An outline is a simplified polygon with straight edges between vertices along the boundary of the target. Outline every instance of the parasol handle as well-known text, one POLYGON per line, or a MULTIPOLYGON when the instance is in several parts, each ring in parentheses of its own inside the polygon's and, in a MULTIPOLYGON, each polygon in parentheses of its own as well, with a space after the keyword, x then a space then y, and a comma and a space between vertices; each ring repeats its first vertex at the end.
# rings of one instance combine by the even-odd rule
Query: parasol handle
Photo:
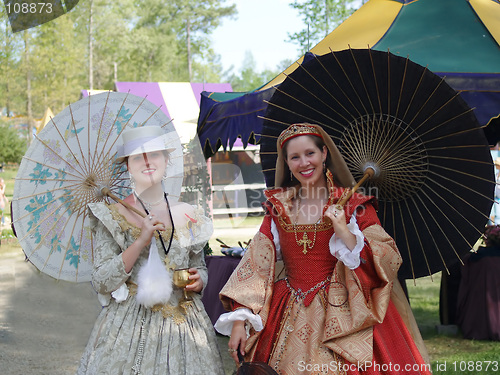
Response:
POLYGON ((128 203, 119 198, 114 194, 113 194, 109 188, 105 187, 104 186, 101 190, 102 194, 107 196, 123 205, 125 207, 144 218, 146 215, 145 213, 138 210, 136 208, 132 206, 128 203))
POLYGON ((347 194, 340 199, 336 204, 335 207, 339 210, 343 209, 344 206, 354 193, 362 184, 362 183, 368 179, 373 177, 376 173, 375 169, 373 167, 369 166, 370 167, 367 167, 363 176, 356 184, 353 188, 349 190, 347 194))

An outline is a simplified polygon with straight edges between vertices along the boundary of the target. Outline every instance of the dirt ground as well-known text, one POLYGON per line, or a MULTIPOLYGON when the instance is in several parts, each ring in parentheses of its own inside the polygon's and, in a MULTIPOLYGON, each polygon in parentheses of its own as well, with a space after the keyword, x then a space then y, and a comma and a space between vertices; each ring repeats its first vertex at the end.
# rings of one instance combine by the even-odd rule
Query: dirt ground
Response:
MULTIPOLYGON (((19 247, 16 251, 0 252, 0 375, 61 375, 74 374, 100 308, 96 295, 89 283, 79 284, 57 281, 39 272, 34 266, 24 261, 24 255, 19 247)), ((219 336, 219 341, 227 375, 232 374, 235 368, 227 353, 227 338, 219 336)))

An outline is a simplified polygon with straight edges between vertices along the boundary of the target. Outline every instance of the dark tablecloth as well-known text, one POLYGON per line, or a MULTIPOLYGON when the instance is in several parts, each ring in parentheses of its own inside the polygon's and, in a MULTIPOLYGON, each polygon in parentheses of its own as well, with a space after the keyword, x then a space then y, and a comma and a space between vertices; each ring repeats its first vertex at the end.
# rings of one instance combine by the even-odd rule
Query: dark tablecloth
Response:
POLYGON ((219 293, 240 261, 240 258, 231 257, 229 256, 208 256, 205 258, 208 271, 208 282, 202 298, 206 311, 212 322, 214 324, 222 313, 228 312, 225 311, 219 298, 219 293))
POLYGON ((457 306, 457 324, 460 327, 465 338, 480 340, 500 340, 500 249, 485 248, 479 250, 477 254, 472 254, 465 259, 459 288, 457 306))

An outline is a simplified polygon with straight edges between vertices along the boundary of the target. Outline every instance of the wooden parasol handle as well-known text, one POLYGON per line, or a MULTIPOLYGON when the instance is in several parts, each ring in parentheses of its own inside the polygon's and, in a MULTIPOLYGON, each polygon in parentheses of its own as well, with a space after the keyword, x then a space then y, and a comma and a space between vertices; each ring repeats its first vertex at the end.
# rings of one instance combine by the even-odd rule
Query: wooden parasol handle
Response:
POLYGON ((344 206, 354 193, 362 184, 366 179, 371 178, 375 175, 376 171, 371 167, 368 167, 365 171, 365 173, 362 178, 358 181, 354 187, 350 189, 346 195, 342 197, 341 198, 335 205, 335 206, 338 210, 342 210, 344 206))
POLYGON ((105 187, 104 186, 101 190, 102 194, 107 196, 123 205, 125 207, 144 218, 147 215, 143 212, 138 210, 134 207, 132 206, 128 203, 119 198, 114 194, 113 194, 109 188, 105 187))

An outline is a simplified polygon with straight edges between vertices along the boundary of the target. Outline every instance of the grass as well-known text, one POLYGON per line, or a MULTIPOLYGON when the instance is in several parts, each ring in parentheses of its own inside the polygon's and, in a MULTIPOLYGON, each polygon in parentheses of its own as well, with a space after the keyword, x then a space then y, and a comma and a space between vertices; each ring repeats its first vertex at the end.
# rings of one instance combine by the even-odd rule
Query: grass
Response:
POLYGON ((469 340, 463 338, 460 333, 453 335, 438 334, 436 327, 440 324, 439 315, 439 294, 441 275, 435 274, 432 281, 430 277, 417 279, 414 286, 412 281, 408 281, 408 289, 411 306, 430 356, 433 374, 451 375, 464 374, 498 375, 500 371, 500 361, 499 357, 500 347, 500 342, 469 340))
POLYGON ((0 177, 1 177, 5 180, 6 184, 6 194, 8 197, 12 197, 14 190, 14 184, 15 178, 17 174, 17 168, 12 168, 8 166, 4 166, 3 171, 4 172, 0 172, 0 177))
POLYGON ((214 227, 222 227, 226 228, 234 225, 237 227, 252 227, 260 225, 262 222, 262 216, 247 216, 241 219, 235 218, 236 219, 224 218, 220 218, 222 219, 216 218, 214 221, 214 227))
POLYGON ((18 239, 12 240, 6 240, 5 238, 1 238, 0 245, 0 258, 3 256, 8 256, 11 254, 18 254, 22 253, 22 250, 17 240, 18 239))

